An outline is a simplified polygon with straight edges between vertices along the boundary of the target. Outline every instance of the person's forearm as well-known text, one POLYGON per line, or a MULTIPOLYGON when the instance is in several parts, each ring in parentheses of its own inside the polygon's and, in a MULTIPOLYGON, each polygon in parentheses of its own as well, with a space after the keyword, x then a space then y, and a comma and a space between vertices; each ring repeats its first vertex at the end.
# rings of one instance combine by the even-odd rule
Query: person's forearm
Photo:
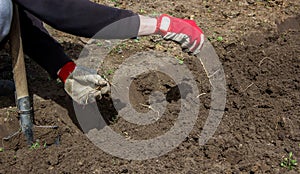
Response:
POLYGON ((65 64, 71 60, 64 52, 62 46, 51 37, 43 26, 42 22, 29 13, 24 11, 19 8, 20 22, 22 38, 24 51, 28 56, 34 60, 50 74, 53 79, 57 78, 57 71, 65 64))
POLYGON ((18 3, 21 7, 51 26, 57 29, 74 35, 86 37, 93 37, 97 33, 107 26, 113 23, 122 19, 128 18, 129 22, 121 25, 127 25, 122 28, 114 27, 115 35, 118 35, 118 30, 126 28, 126 30, 129 30, 136 35, 138 34, 139 24, 139 19, 137 15, 131 11, 114 8, 94 3, 88 0, 12 0, 18 3))

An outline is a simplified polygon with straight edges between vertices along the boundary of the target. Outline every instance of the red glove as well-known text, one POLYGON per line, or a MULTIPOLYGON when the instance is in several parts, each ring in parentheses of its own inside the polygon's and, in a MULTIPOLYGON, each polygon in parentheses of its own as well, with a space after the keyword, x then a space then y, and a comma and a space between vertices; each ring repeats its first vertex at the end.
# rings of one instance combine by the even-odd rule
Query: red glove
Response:
POLYGON ((181 19, 169 16, 165 14, 163 14, 157 18, 157 24, 155 33, 162 35, 164 39, 176 41, 176 42, 180 43, 182 48, 186 48, 191 52, 194 54, 198 54, 199 53, 204 41, 204 35, 202 31, 193 20, 183 19, 181 19))

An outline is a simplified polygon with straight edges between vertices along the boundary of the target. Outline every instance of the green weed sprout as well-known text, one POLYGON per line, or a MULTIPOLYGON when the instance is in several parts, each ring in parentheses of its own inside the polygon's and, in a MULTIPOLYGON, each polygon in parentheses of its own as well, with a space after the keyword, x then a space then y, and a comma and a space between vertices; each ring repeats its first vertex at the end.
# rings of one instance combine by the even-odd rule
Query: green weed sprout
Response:
POLYGON ((184 64, 184 58, 179 58, 181 57, 176 56, 176 60, 177 59, 179 64, 181 65, 184 64))
POLYGON ((179 60, 179 62, 178 63, 182 65, 184 62, 183 60, 179 60))
POLYGON ((114 71, 113 69, 109 69, 108 71, 107 69, 107 75, 111 75, 115 72, 114 71))
POLYGON ((99 41, 96 45, 100 47, 104 45, 100 42, 99 41))
POLYGON ((297 166, 297 159, 295 159, 293 158, 293 154, 294 153, 290 152, 288 158, 286 156, 280 164, 281 167, 288 168, 290 170, 291 170, 295 167, 297 166))
POLYGON ((31 145, 30 149, 38 149, 40 146, 39 142, 36 142, 31 145))
POLYGON ((1 147, 0 150, 0 152, 3 152, 4 150, 5 149, 1 147))
POLYGON ((210 41, 216 41, 220 42, 224 41, 224 38, 221 36, 216 37, 215 34, 215 32, 213 36, 210 36, 206 38, 210 41))
POLYGON ((217 39, 217 41, 222 42, 223 41, 223 37, 222 36, 218 36, 217 39))

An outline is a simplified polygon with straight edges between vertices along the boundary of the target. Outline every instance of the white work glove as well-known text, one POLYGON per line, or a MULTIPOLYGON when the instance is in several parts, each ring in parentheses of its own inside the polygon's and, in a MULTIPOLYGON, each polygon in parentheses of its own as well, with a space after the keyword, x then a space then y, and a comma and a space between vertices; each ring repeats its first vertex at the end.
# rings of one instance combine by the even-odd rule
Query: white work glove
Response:
POLYGON ((60 78, 64 83, 64 88, 71 98, 78 103, 83 105, 97 101, 95 100, 97 99, 101 99, 103 94, 108 94, 110 91, 110 86, 108 82, 95 72, 85 67, 74 65, 76 64, 72 62, 68 62, 63 68, 61 68, 58 74, 60 78))

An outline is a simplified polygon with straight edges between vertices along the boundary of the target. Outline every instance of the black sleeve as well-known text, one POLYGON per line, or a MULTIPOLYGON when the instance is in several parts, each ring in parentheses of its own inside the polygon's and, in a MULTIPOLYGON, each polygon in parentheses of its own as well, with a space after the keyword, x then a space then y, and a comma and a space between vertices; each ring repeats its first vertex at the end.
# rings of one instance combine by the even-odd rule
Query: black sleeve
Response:
POLYGON ((57 73, 60 68, 64 65, 71 60, 65 53, 61 45, 49 35, 47 31, 43 26, 42 22, 34 16, 20 8, 19 9, 20 21, 20 25, 23 44, 24 49, 24 53, 34 60, 51 75, 52 78, 57 78, 57 73))
POLYGON ((74 35, 91 38, 99 31, 110 24, 118 21, 122 19, 128 18, 127 22, 121 22, 118 26, 120 27, 113 27, 114 31, 110 31, 117 35, 123 31, 124 36, 124 30, 130 31, 129 37, 135 37, 131 35, 137 36, 139 27, 139 19, 138 15, 132 12, 132 11, 114 8, 94 3, 88 0, 12 0, 19 4, 23 8, 41 20, 54 28, 74 35))

